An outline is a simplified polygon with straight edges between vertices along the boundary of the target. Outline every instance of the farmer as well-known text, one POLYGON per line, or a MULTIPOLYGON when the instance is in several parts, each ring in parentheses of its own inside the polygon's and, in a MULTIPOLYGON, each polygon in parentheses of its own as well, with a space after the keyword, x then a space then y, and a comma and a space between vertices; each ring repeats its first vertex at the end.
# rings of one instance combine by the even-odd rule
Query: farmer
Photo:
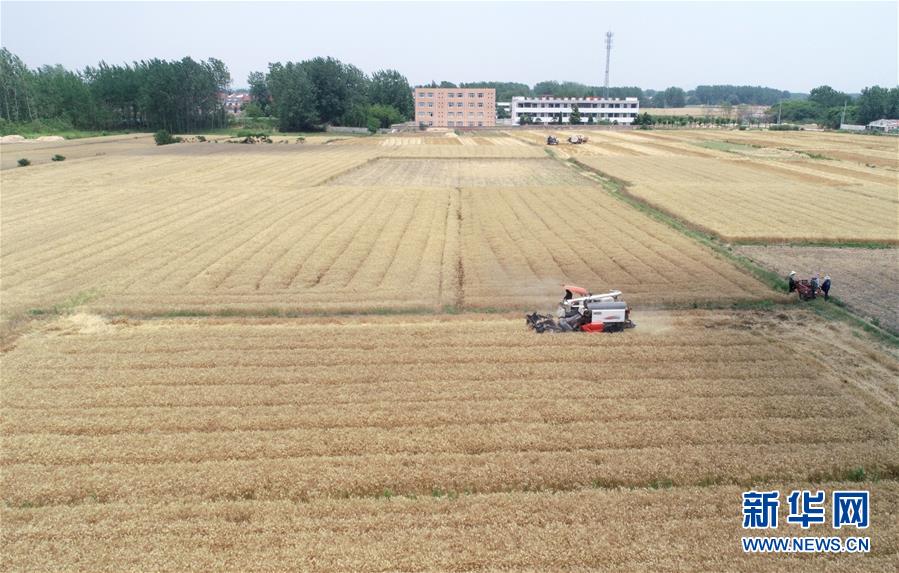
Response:
POLYGON ((795 271, 791 271, 788 276, 789 284, 789 293, 793 293, 796 289, 796 284, 797 284, 795 279, 796 273, 795 271))
POLYGON ((817 273, 811 277, 809 282, 811 289, 811 298, 816 298, 817 291, 819 287, 819 276, 817 273))
POLYGON ((822 292, 823 290, 825 301, 829 300, 829 291, 831 287, 831 278, 829 275, 825 275, 824 280, 821 286, 822 292))

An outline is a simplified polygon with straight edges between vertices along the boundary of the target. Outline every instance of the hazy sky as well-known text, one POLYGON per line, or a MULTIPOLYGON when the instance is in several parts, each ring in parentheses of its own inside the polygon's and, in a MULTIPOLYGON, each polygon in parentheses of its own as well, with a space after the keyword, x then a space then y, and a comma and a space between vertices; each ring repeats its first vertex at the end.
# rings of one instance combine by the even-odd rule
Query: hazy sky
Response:
POLYGON ((466 81, 491 80, 533 83, 546 79, 570 80, 599 85, 604 81, 604 31, 614 31, 610 84, 659 89, 672 85, 688 88, 713 83, 764 85, 802 93, 825 83, 843 91, 856 92, 868 85, 896 86, 899 81, 897 2, 764 2, 742 3, 693 2, 355 3, 239 3, 235 2, 89 3, 4 2, 0 3, 0 42, 31 66, 59 63, 75 69, 100 62, 121 63, 154 57, 176 59, 188 55, 198 59, 216 57, 227 63, 236 87, 245 87, 248 72, 267 69, 267 63, 331 55, 370 73, 380 68, 396 68, 414 84, 435 80, 466 81))

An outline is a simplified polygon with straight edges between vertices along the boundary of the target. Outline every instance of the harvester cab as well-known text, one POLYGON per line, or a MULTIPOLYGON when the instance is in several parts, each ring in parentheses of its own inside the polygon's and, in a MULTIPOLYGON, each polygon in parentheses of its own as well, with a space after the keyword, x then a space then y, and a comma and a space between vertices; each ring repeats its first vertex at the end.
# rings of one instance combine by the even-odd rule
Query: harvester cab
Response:
POLYGON ((547 145, 558 145, 559 141, 557 140, 559 139, 554 136, 551 135, 547 137, 547 145))
POLYGON ((626 302, 619 300, 622 295, 621 291, 616 290, 594 295, 582 288, 572 285, 563 285, 565 295, 558 305, 556 321, 552 316, 534 313, 525 317, 529 327, 540 333, 548 331, 553 332, 618 332, 636 326, 630 319, 630 309, 626 302))
POLYGON ((568 138, 568 142, 572 144, 583 144, 588 142, 588 137, 580 135, 573 135, 568 138))

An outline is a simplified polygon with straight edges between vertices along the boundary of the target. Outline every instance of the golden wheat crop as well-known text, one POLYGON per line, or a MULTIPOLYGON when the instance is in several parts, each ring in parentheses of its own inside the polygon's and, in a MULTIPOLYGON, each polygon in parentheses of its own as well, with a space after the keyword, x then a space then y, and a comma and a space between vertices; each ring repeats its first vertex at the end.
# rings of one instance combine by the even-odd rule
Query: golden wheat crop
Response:
POLYGON ((767 296, 763 286, 703 248, 608 196, 597 184, 551 159, 451 158, 409 158, 380 147, 347 140, 345 145, 291 146, 250 146, 208 143, 107 158, 94 158, 3 173, 2 214, 4 316, 22 312, 45 313, 80 305, 92 310, 118 314, 308 312, 336 309, 347 311, 483 306, 512 307, 549 303, 564 281, 584 282, 590 289, 629 288, 639 302, 686 302, 767 296))
MULTIPOLYGON (((748 565, 739 551, 739 493, 749 484, 829 485, 857 467, 888 477, 896 461, 896 397, 889 356, 863 365, 846 359, 846 349, 825 342, 845 338, 844 329, 814 324, 813 315, 795 311, 778 318, 748 312, 639 312, 637 330, 614 336, 538 336, 525 329, 522 319, 479 315, 257 320, 218 319, 129 322, 84 315, 60 318, 21 340, 4 356, 4 391, 0 397, 2 449, 2 550, 4 569, 88 568, 193 570, 214 567, 219 559, 240 570, 365 568, 457 569, 462 566, 552 568, 639 566, 657 553, 673 567, 735 569, 748 565), (712 563, 704 546, 714 538, 729 543, 712 563), (691 538, 675 514, 689 508, 691 538), (783 323, 805 323, 800 332, 772 327, 783 323), (639 538, 647 555, 627 549, 639 538), (568 541, 580 548, 571 552, 555 547, 568 541)), ((865 568, 885 566, 895 549, 896 483, 872 483, 874 550, 865 568)))
MULTIPOLYGON (((864 535, 871 537, 872 553, 863 555, 747 556, 740 549, 739 499, 743 488, 731 486, 645 490, 587 490, 571 492, 524 492, 451 496, 437 490, 427 497, 331 500, 224 500, 199 504, 176 502, 161 504, 92 503, 83 505, 0 510, 5 526, 0 533, 4 549, 0 561, 5 570, 40 571, 71 567, 84 570, 239 571, 302 570, 306 571, 369 570, 593 571, 648 570, 693 571, 757 571, 763 558, 765 571, 803 571, 894 572, 898 535, 896 515, 899 493, 895 482, 830 482, 771 484, 772 488, 870 489, 873 515, 881 517, 864 535)), ((795 525, 778 529, 777 535, 808 535, 795 525)), ((845 529, 834 532, 841 537, 854 534, 845 529)))

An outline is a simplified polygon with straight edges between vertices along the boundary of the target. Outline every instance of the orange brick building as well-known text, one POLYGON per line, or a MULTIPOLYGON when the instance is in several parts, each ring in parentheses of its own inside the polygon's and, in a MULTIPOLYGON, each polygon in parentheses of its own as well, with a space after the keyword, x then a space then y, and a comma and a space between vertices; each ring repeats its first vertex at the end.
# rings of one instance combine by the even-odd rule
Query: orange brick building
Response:
POLYGON ((496 94, 494 88, 435 88, 421 87, 414 90, 416 124, 431 127, 492 127, 496 125, 496 94))

